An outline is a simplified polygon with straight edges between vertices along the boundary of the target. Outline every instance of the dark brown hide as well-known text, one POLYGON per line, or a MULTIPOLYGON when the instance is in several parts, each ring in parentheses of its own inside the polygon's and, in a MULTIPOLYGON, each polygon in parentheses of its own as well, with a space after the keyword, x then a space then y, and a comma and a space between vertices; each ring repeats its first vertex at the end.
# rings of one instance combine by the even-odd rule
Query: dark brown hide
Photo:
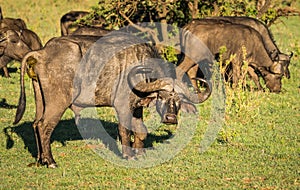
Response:
POLYGON ((222 21, 226 21, 235 24, 240 24, 245 25, 251 27, 256 30, 261 34, 263 41, 268 52, 273 60, 277 59, 278 55, 279 63, 282 65, 284 74, 287 78, 290 78, 290 73, 288 68, 290 61, 291 58, 293 54, 288 55, 284 53, 281 53, 281 52, 276 44, 272 34, 271 33, 271 32, 265 24, 257 19, 251 17, 241 16, 226 16, 222 17, 206 17, 205 20, 210 19, 222 21))
MULTIPOLYGON (((195 20, 189 24, 184 27, 183 37, 185 42, 186 43, 182 44, 184 49, 188 49, 193 54, 197 54, 197 47, 190 47, 188 43, 188 39, 191 35, 192 37, 197 36, 210 50, 214 55, 219 55, 220 47, 224 46, 228 49, 223 55, 223 61, 229 59, 231 55, 236 55, 231 62, 231 69, 228 70, 228 73, 232 75, 229 78, 235 86, 238 82, 241 76, 241 69, 244 57, 243 48, 244 47, 246 51, 245 61, 247 61, 252 68, 257 69, 261 67, 265 68, 270 72, 270 68, 275 64, 268 53, 264 46, 261 35, 255 30, 247 26, 243 25, 234 24, 226 22, 222 22, 215 20, 207 21, 199 20, 195 20)), ((179 68, 189 68, 194 67, 189 72, 187 69, 190 78, 196 77, 197 71, 199 66, 195 64, 192 60, 189 60, 189 58, 185 58, 181 64, 180 62, 179 68)), ((259 89, 262 89, 261 85, 257 79, 258 78, 254 72, 248 72, 251 77, 254 81, 259 89)), ((269 90, 274 91, 274 88, 269 90)))

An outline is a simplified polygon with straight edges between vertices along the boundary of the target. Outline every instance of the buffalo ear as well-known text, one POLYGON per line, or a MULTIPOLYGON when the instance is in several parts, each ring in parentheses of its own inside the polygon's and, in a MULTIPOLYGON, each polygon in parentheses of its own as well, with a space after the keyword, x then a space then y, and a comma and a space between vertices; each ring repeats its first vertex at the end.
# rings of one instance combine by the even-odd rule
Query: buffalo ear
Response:
POLYGON ((9 38, 8 38, 11 43, 15 43, 19 42, 20 39, 18 34, 14 31, 12 30, 8 30, 7 32, 7 36, 9 36, 9 38))
POLYGON ((198 113, 196 106, 192 103, 188 101, 181 101, 181 103, 180 110, 186 113, 191 113, 195 114, 198 113))
POLYGON ((270 55, 272 60, 274 61, 278 61, 279 60, 279 56, 277 51, 275 50, 271 51, 270 50, 269 55, 270 55))
POLYGON ((139 101, 139 105, 145 107, 147 107, 151 106, 150 107, 154 105, 155 105, 156 99, 157 101, 157 94, 155 93, 153 93, 147 96, 148 97, 143 98, 139 101))

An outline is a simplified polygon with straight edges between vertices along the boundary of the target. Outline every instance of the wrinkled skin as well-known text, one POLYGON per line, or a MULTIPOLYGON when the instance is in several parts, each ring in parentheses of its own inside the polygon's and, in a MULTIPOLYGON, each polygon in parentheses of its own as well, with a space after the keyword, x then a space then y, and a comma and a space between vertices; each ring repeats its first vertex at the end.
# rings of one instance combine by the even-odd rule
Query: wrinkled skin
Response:
MULTIPOLYGON (((249 62, 248 73, 257 86, 260 91, 262 87, 255 72, 260 66, 271 72, 276 73, 278 69, 272 71, 275 65, 282 68, 278 61, 273 61, 265 48, 261 35, 254 29, 244 25, 233 24, 226 22, 221 22, 217 20, 199 20, 195 20, 188 24, 184 27, 183 38, 188 38, 190 35, 198 37, 210 50, 214 55, 219 56, 220 47, 225 46, 227 47, 227 51, 222 55, 223 63, 230 58, 230 55, 235 54, 235 57, 231 61, 231 63, 227 69, 228 80, 232 82, 233 86, 237 85, 242 74, 241 69, 244 58, 244 53, 241 48, 245 46, 246 52, 245 61, 249 62)), ((199 68, 200 64, 196 65, 187 58, 182 61, 178 67, 187 68, 190 66, 191 70, 185 70, 188 74, 190 78, 196 77, 198 68, 199 68)), ((186 39, 183 47, 190 50, 193 54, 197 54, 197 47, 190 47, 188 43, 189 39, 186 39)), ((271 87, 275 89, 280 87, 271 87)), ((276 60, 278 60, 277 56, 276 60)))
MULTIPOLYGON (((25 69, 29 70, 32 74, 35 95, 36 109, 36 114, 33 126, 35 132, 38 151, 38 162, 46 165, 50 168, 55 168, 57 165, 52 155, 50 143, 50 138, 52 133, 66 109, 70 107, 75 114, 76 123, 80 120, 80 110, 86 107, 103 106, 115 107, 119 123, 118 128, 120 138, 122 146, 122 154, 125 159, 134 159, 136 154, 140 154, 144 152, 144 141, 147 136, 147 130, 143 122, 143 108, 154 102, 159 98, 171 102, 169 112, 174 116, 177 114, 180 107, 173 107, 175 101, 177 106, 187 104, 192 109, 188 112, 195 112, 195 108, 188 98, 194 99, 195 95, 182 87, 175 82, 171 75, 167 75, 168 69, 164 72, 156 66, 143 65, 148 58, 160 58, 156 51, 152 46, 142 43, 134 37, 127 35, 118 35, 106 36, 101 38, 101 44, 95 42, 99 37, 85 36, 73 36, 54 38, 47 43, 43 49, 31 52, 26 55, 22 62, 21 75, 21 94, 15 120, 15 124, 21 120, 26 106, 24 79, 25 69), (127 48, 109 58, 107 49, 111 50, 112 46, 119 47, 122 43, 124 45, 128 44, 127 48), (82 63, 80 62, 85 54, 94 56, 90 56, 82 63), (131 147, 130 134, 134 135, 135 140, 131 147), (85 77, 92 79, 95 83, 88 81, 85 77), (89 51, 86 50, 94 44, 93 48, 89 51), (95 84, 90 91, 91 84, 95 84), (144 77, 149 76, 150 80, 144 77), (98 73, 93 73, 97 71, 102 71, 98 73), (186 91, 186 95, 181 93, 186 91)), ((165 123, 175 123, 175 119, 166 117, 165 123)), ((167 111, 161 114, 168 114, 167 111)))
POLYGON ((3 68, 5 72, 4 72, 6 77, 9 77, 9 74, 7 70, 6 66, 11 60, 21 61, 24 56, 30 51, 35 50, 42 48, 41 40, 40 39, 35 33, 30 30, 26 29, 21 30, 23 31, 18 31, 5 28, 0 30, 0 49, 2 53, 0 53, 0 68, 3 68))

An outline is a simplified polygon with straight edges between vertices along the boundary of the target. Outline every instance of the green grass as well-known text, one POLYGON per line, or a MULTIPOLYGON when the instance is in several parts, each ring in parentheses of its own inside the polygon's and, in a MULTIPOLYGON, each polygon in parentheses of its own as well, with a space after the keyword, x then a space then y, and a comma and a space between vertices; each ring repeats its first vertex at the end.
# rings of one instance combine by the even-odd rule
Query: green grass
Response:
MULTIPOLYGON (((291 79, 283 78, 283 92, 279 94, 274 94, 266 92, 240 92, 235 98, 236 104, 232 106, 227 105, 226 120, 214 143, 203 153, 199 153, 200 143, 203 138, 210 119, 210 112, 212 99, 198 106, 199 116, 197 124, 190 128, 195 130, 189 143, 174 157, 168 161, 148 168, 133 168, 121 166, 112 162, 118 157, 111 151, 111 160, 104 159, 90 149, 93 144, 87 144, 81 137, 74 123, 71 111, 67 111, 52 137, 52 149, 54 157, 59 165, 58 169, 48 169, 44 167, 27 167, 28 164, 35 162, 36 147, 31 126, 35 112, 32 86, 30 80, 26 78, 27 105, 25 114, 21 122, 17 126, 12 126, 19 96, 19 62, 10 63, 11 79, 0 77, 0 189, 103 189, 300 189, 300 183, 300 145, 300 102, 299 98, 300 92, 299 26, 299 17, 292 17, 288 19, 282 19, 284 23, 278 23, 271 28, 278 45, 283 52, 293 51, 297 53, 293 58, 290 67, 291 79)), ((4 16, 24 18, 29 28, 36 32, 42 39, 44 43, 52 37, 60 35, 59 22, 61 15, 70 10, 87 10, 96 3, 92 1, 35 1, 23 0, 16 3, 12 1, 6 1, 1 4, 4 16)), ((157 148, 164 146, 168 146, 168 131, 177 134, 184 133, 179 129, 162 126, 156 130, 149 122, 148 126, 151 133, 147 143, 157 148)), ((100 108, 97 112, 105 127, 111 135, 116 136, 116 121, 113 110, 108 108, 100 108)), ((155 150, 149 150, 147 155, 155 155, 155 150)))

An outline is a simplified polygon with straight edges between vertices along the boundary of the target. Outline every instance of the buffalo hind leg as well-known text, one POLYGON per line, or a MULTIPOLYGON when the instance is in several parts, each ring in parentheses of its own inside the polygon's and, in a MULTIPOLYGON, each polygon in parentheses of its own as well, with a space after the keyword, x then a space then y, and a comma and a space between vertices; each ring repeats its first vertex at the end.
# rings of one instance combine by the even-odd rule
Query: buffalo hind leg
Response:
MULTIPOLYGON (((40 149, 41 156, 40 160, 43 165, 47 165, 48 168, 54 168, 58 167, 53 157, 51 149, 51 144, 50 140, 52 133, 57 125, 59 121, 65 110, 66 109, 61 109, 64 107, 55 107, 52 103, 53 106, 48 109, 47 110, 47 106, 45 106, 45 112, 42 119, 37 123, 38 132, 40 140, 41 146, 41 151, 40 149), (55 110, 55 113, 53 113, 53 110, 55 110)), ((64 104, 59 104, 62 105, 64 104)))
POLYGON ((50 138, 53 131, 55 127, 55 125, 43 121, 39 121, 37 126, 38 128, 38 133, 40 138, 41 148, 40 152, 41 156, 39 160, 40 163, 44 165, 47 165, 48 168, 56 168, 57 166, 56 162, 55 162, 51 151, 50 138))
POLYGON ((40 87, 40 86, 38 83, 38 81, 32 80, 32 84, 34 88, 35 99, 36 109, 35 119, 33 124, 33 128, 35 136, 37 148, 37 159, 38 163, 41 163, 41 143, 39 131, 37 126, 39 121, 40 121, 43 115, 44 109, 43 99, 42 94, 40 87))

